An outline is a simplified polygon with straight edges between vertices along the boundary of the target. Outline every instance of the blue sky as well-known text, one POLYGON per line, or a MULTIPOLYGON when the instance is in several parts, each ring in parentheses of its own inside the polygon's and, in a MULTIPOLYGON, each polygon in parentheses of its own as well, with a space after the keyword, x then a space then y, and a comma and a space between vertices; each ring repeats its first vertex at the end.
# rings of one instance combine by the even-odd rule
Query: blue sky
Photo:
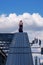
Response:
POLYGON ((18 15, 19 14, 23 14, 24 12, 28 12, 32 14, 33 13, 38 13, 43 16, 43 0, 0 0, 0 14, 4 14, 15 13, 18 15))

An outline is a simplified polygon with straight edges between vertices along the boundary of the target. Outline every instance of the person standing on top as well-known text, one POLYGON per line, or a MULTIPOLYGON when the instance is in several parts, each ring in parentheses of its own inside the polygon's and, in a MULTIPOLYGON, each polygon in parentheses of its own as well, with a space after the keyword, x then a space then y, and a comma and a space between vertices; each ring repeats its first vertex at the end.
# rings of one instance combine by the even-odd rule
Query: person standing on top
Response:
POLYGON ((19 25, 19 32, 23 32, 23 24, 22 20, 20 20, 19 25))

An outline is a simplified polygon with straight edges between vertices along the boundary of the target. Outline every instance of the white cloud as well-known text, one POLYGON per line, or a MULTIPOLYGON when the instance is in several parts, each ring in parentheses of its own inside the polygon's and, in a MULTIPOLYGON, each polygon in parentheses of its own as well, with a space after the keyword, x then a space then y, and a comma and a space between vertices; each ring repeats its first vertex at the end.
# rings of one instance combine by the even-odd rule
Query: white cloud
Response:
POLYGON ((6 32, 4 33, 9 32, 13 32, 18 31, 18 24, 21 19, 22 19, 24 26, 24 31, 26 31, 29 35, 30 39, 34 39, 32 38, 37 37, 43 40, 43 17, 38 13, 34 13, 32 14, 28 13, 24 13, 21 15, 16 15, 16 13, 12 13, 7 16, 6 14, 4 14, 0 15, 0 34, 2 32, 6 32))
POLYGON ((43 26, 43 17, 40 16, 38 12, 36 15, 35 13, 32 15, 34 22, 37 23, 35 24, 39 26, 43 26))

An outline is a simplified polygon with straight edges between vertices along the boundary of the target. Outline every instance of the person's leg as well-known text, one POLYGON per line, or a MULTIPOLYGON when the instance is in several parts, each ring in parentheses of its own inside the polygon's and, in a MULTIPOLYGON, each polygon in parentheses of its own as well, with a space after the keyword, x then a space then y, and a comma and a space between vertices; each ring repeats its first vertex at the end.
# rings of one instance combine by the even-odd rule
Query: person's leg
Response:
POLYGON ((19 28, 19 32, 23 32, 23 26, 22 24, 19 28))
POLYGON ((23 31, 23 24, 22 26, 22 33, 23 31))

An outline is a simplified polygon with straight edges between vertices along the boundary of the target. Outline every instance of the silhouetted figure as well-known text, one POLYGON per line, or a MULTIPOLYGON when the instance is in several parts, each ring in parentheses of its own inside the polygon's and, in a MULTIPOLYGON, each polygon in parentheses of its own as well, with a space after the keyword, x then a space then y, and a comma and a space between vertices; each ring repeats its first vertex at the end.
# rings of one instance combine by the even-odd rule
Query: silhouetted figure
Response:
POLYGON ((19 32, 23 32, 23 24, 22 20, 20 20, 19 25, 19 32))

